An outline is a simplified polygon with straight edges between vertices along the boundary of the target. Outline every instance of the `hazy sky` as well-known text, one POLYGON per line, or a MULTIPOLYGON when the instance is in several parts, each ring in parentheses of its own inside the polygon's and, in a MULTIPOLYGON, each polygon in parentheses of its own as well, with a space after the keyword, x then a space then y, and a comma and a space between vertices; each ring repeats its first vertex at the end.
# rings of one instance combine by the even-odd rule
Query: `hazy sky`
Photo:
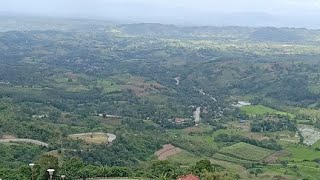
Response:
POLYGON ((320 27, 319 18, 320 20, 320 0, 0 0, 0 12, 51 16, 74 17, 104 18, 110 20, 119 20, 133 22, 152 22, 200 25, 228 25, 273 26, 290 26, 313 27, 320 27))

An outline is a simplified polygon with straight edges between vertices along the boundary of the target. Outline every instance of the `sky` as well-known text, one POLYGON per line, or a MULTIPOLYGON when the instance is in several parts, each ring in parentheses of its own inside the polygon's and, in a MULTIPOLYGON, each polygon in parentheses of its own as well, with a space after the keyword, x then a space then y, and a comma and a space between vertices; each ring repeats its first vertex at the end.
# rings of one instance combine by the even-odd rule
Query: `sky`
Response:
POLYGON ((28 15, 62 17, 71 17, 112 20, 124 22, 132 22, 161 23, 183 25, 204 25, 227 26, 233 25, 238 26, 270 26, 320 28, 320 22, 318 22, 320 18, 320 0, 0 0, 0 14, 7 14, 16 13, 24 15, 28 15))

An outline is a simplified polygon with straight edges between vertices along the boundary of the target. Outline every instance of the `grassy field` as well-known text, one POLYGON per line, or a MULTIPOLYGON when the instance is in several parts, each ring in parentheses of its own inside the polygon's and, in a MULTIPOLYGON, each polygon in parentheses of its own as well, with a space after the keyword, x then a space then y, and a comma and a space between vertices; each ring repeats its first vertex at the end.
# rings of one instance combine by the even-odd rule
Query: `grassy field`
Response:
POLYGON ((122 84, 131 84, 139 82, 139 83, 143 83, 145 81, 143 77, 131 75, 132 74, 122 74, 120 75, 112 76, 111 78, 115 81, 121 82, 119 83, 122 84))
POLYGON ((320 140, 319 140, 310 147, 314 148, 318 148, 316 147, 320 148, 320 140))
POLYGON ((86 87, 81 85, 72 85, 74 86, 70 86, 66 88, 66 91, 69 92, 79 92, 86 91, 90 90, 86 87))
POLYGON ((296 113, 294 114, 299 114, 308 116, 313 117, 319 117, 320 115, 320 110, 316 109, 300 108, 291 108, 290 110, 294 112, 296 113))
POLYGON ((184 150, 182 150, 182 152, 178 154, 170 156, 169 159, 171 161, 179 163, 183 165, 187 165, 194 164, 201 159, 201 157, 194 155, 194 154, 184 150))
POLYGON ((283 175, 290 176, 296 176, 288 179, 300 179, 317 180, 319 179, 320 173, 319 169, 316 164, 316 163, 312 162, 314 163, 303 164, 305 163, 300 163, 288 164, 287 166, 277 165, 270 165, 266 167, 266 171, 269 171, 275 173, 279 173, 283 175))
POLYGON ((74 134, 68 136, 73 139, 74 139, 78 140, 76 139, 82 140, 87 143, 90 144, 104 144, 102 143, 107 144, 108 142, 108 138, 107 134, 103 133, 86 133, 84 134, 74 134))
MULTIPOLYGON (((197 162, 202 159, 208 159, 207 157, 203 157, 197 156, 191 153, 184 150, 182 152, 176 155, 170 156, 169 160, 180 164, 187 167, 190 167, 190 165, 194 165, 197 162)), ((244 167, 238 163, 234 163, 230 161, 221 160, 214 158, 209 160, 215 164, 219 165, 227 169, 231 172, 237 174, 239 174, 242 179, 246 179, 247 176, 248 178, 248 173, 244 167)), ((248 163, 251 161, 239 160, 240 161, 246 162, 248 163)))
POLYGON ((114 82, 107 80, 98 80, 98 86, 103 87, 103 91, 106 93, 120 92, 121 90, 114 82))
POLYGON ((289 117, 294 117, 294 115, 290 113, 280 111, 261 105, 252 105, 250 106, 242 106, 240 109, 248 115, 251 116, 261 115, 270 114, 287 115, 291 116, 289 117))
POLYGON ((295 144, 297 145, 290 144, 285 150, 291 153, 291 156, 289 158, 285 158, 283 159, 292 160, 297 161, 312 160, 316 159, 320 157, 320 151, 317 151, 313 149, 315 148, 305 146, 303 145, 295 144))
POLYGON ((266 157, 267 156, 273 153, 274 151, 267 149, 251 145, 246 143, 241 142, 231 146, 225 147, 220 150, 220 153, 222 153, 226 155, 230 155, 238 158, 255 161, 259 161, 266 157))
POLYGON ((164 95, 158 94, 149 94, 151 95, 147 95, 146 98, 148 100, 153 103, 157 104, 161 104, 162 105, 167 104, 168 100, 168 97, 164 95))
POLYGON ((217 160, 225 161, 234 163, 238 164, 242 164, 251 163, 252 161, 241 159, 236 158, 234 157, 230 157, 230 156, 219 153, 215 153, 212 158, 216 159, 217 160))
POLYGON ((72 81, 68 82, 69 78, 65 77, 66 76, 61 77, 57 77, 52 80, 55 82, 56 87, 63 89, 68 92, 79 92, 91 90, 89 88, 81 83, 81 79, 80 81, 79 78, 82 78, 83 81, 85 77, 82 77, 82 75, 77 75, 78 78, 73 78, 72 81))

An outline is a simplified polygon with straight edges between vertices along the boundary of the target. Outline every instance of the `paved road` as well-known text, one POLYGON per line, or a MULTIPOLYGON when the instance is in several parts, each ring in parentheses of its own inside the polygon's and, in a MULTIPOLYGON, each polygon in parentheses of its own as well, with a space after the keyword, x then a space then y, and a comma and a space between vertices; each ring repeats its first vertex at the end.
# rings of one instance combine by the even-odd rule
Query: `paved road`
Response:
POLYGON ((0 143, 4 143, 17 142, 22 142, 35 144, 40 146, 49 147, 49 144, 36 140, 30 139, 16 138, 12 138, 10 139, 0 139, 0 143))
POLYGON ((115 134, 107 133, 108 137, 108 141, 109 143, 113 142, 116 138, 116 135, 115 134))
POLYGON ((180 83, 180 77, 177 77, 173 79, 177 80, 176 81, 176 82, 177 87, 180 83))
POLYGON ((196 111, 194 112, 195 122, 196 123, 198 123, 200 121, 200 117, 201 107, 197 107, 196 111))

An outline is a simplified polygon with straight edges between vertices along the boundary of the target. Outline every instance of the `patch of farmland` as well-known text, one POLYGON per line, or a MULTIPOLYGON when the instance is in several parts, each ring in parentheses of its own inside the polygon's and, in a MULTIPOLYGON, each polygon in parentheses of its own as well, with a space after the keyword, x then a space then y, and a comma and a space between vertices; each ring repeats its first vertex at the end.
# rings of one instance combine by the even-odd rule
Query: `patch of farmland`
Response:
POLYGON ((196 164, 196 162, 198 162, 200 157, 190 152, 183 150, 179 153, 174 155, 173 155, 168 158, 168 160, 175 162, 176 162, 182 165, 189 166, 191 164, 196 164))
POLYGON ((263 161, 267 163, 271 163, 275 164, 273 163, 278 163, 280 158, 283 157, 290 155, 290 153, 284 150, 279 150, 281 151, 278 151, 266 157, 263 161))
POLYGON ((164 160, 168 159, 169 156, 175 155, 181 152, 182 151, 181 149, 170 144, 165 144, 167 145, 163 145, 163 148, 155 152, 155 154, 158 158, 160 160, 164 160))
POLYGON ((309 146, 313 145, 315 143, 319 140, 320 140, 320 132, 319 130, 312 127, 313 126, 303 125, 299 125, 298 128, 299 132, 300 132, 304 139, 303 143, 309 146))
POLYGON ((239 164, 246 164, 254 162, 255 161, 246 160, 233 157, 219 153, 215 153, 212 157, 213 159, 229 162, 239 164))
POLYGON ((104 92, 107 93, 109 93, 120 92, 121 90, 117 84, 112 81, 106 80, 98 80, 97 82, 99 87, 102 87, 104 92))
POLYGON ((231 146, 225 147, 220 150, 220 153, 242 159, 250 160, 255 161, 259 161, 263 159, 274 152, 274 151, 267 149, 259 147, 245 143, 241 142, 231 146))
POLYGON ((294 115, 290 113, 285 112, 276 110, 262 105, 251 105, 247 106, 243 106, 239 108, 248 115, 251 116, 261 115, 272 114, 282 115, 287 116, 287 115, 292 118, 294 117, 294 115))
POLYGON ((89 133, 73 134, 69 135, 70 138, 78 140, 82 140, 87 143, 90 144, 106 144, 111 143, 116 139, 116 135, 108 133, 101 133, 95 132, 97 133, 89 133))

